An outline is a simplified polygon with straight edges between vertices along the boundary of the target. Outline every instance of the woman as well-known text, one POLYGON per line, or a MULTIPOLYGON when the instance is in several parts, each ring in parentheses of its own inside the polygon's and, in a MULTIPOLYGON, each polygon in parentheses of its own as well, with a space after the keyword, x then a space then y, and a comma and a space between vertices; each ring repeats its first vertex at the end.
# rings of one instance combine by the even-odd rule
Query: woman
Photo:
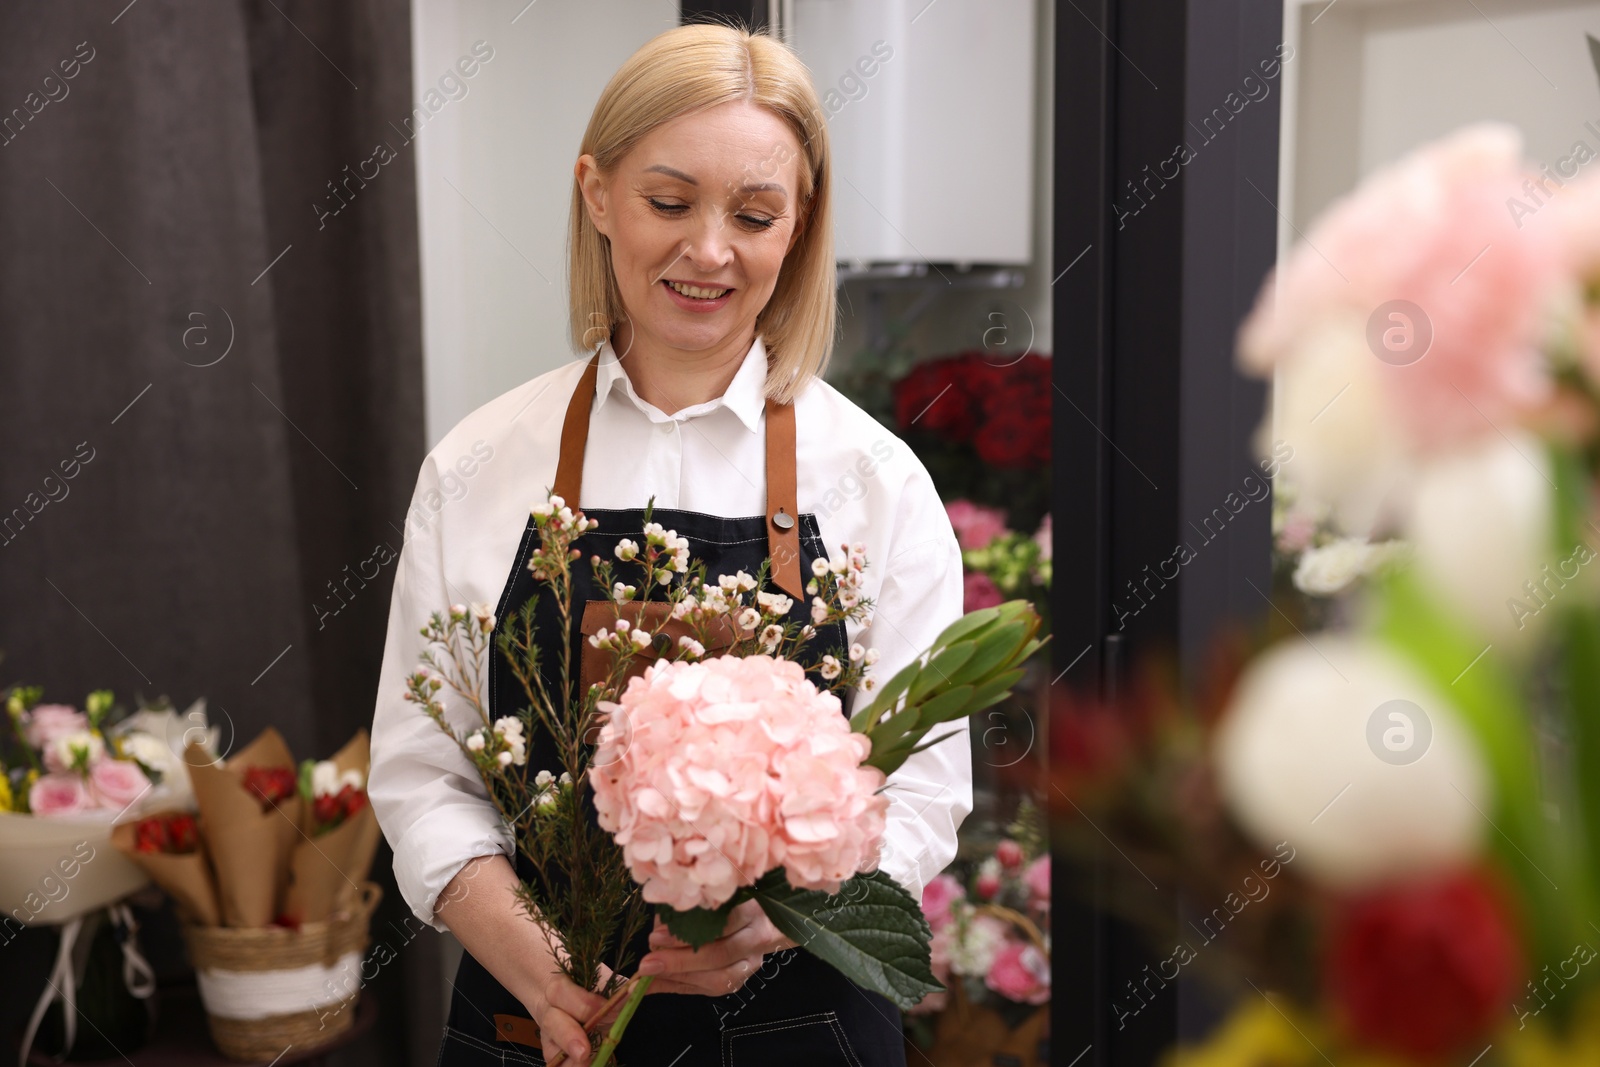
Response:
MULTIPOLYGON (((432 721, 402 699, 404 676, 417 667, 427 615, 452 603, 486 602, 507 620, 529 596, 530 505, 553 490, 600 522, 577 546, 608 558, 619 537, 640 534, 645 503, 654 497, 654 519, 687 539, 712 576, 775 561, 775 578, 806 612, 803 582, 815 558, 864 550, 873 617, 817 635, 839 657, 857 643, 880 650, 872 676, 887 679, 962 613, 962 576, 958 542, 926 471, 903 443, 821 379, 836 319, 827 127, 804 65, 778 41, 723 26, 693 25, 659 34, 618 70, 596 105, 575 166, 569 253, 572 343, 590 355, 523 384, 469 415, 430 453, 421 470, 395 585, 374 723, 369 796, 393 850, 398 887, 422 921, 453 932, 464 945, 439 1064, 537 1063, 563 1049, 581 1067, 593 1054, 582 1025, 604 1001, 555 969, 545 940, 512 896, 521 860, 470 764, 432 721)), ((735 910, 721 938, 693 952, 656 926, 637 944, 641 972, 658 974, 618 1049, 625 1067, 764 1064, 903 1065, 900 1014, 889 1000, 861 989, 780 934, 752 901, 735 910)), ((967 733, 916 755, 890 778, 888 828, 878 867, 915 894, 955 856, 957 827, 971 808, 971 755, 967 733)), ((488 673, 492 715, 517 713, 504 663, 488 673)), ((603 598, 585 567, 574 567, 581 600, 603 598)), ((539 634, 546 647, 577 638, 547 620, 539 634)), ((534 739, 527 770, 559 766, 534 739)))

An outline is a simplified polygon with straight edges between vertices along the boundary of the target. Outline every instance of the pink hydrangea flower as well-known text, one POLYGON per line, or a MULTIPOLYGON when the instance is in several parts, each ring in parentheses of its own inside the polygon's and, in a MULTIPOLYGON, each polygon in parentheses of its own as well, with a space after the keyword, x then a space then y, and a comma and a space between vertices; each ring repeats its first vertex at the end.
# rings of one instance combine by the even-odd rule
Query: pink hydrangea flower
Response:
POLYGON ((1033 943, 1019 940, 1008 940, 996 954, 985 977, 985 985, 1003 997, 1019 1003, 1042 1004, 1050 999, 1050 972, 1048 960, 1033 943))
POLYGON ((44 817, 78 815, 89 811, 96 806, 80 775, 62 772, 44 774, 37 779, 29 790, 28 801, 30 811, 35 815, 44 817))
POLYGON ((951 904, 966 897, 959 880, 948 874, 939 874, 924 887, 921 906, 925 917, 933 930, 938 931, 951 920, 951 904))
POLYGON ((1005 512, 999 509, 974 503, 965 499, 958 499, 946 503, 946 509, 962 549, 983 548, 996 538, 1008 532, 1005 512))
POLYGON ((854 873, 876 870, 890 798, 878 793, 885 775, 860 763, 870 754, 870 740, 850 729, 838 698, 813 686, 798 663, 763 655, 653 664, 629 682, 618 701, 599 704, 607 714, 590 772, 600 826, 613 833, 646 900, 684 910, 696 907, 715 908, 774 868, 782 866, 791 885, 835 894, 854 873))
POLYGON ((1393 423, 1416 453, 1434 453, 1503 428, 1547 400, 1551 389, 1541 353, 1544 320, 1559 276, 1560 258, 1547 227, 1520 224, 1506 205, 1525 196, 1521 136, 1510 124, 1484 123, 1464 128, 1375 173, 1321 216, 1272 276, 1240 331, 1240 363, 1255 375, 1268 378, 1275 364, 1294 361, 1309 342, 1335 328, 1347 339, 1348 380, 1372 377, 1384 409, 1374 417, 1393 423), (1367 336, 1373 317, 1386 303, 1404 301, 1420 309, 1433 336, 1421 359, 1378 359, 1367 336))
POLYGON ((1004 598, 998 587, 989 576, 980 572, 970 571, 964 574, 963 582, 964 592, 964 611, 968 613, 985 608, 995 606, 1004 602, 1004 598))
POLYGON ((45 751, 56 738, 67 734, 89 730, 88 716, 69 705, 37 705, 27 715, 25 721, 25 737, 28 744, 36 750, 45 751))
POLYGON ((89 772, 89 786, 92 797, 103 807, 120 811, 125 809, 141 797, 151 786, 150 781, 136 763, 130 760, 102 759, 91 765, 89 772))

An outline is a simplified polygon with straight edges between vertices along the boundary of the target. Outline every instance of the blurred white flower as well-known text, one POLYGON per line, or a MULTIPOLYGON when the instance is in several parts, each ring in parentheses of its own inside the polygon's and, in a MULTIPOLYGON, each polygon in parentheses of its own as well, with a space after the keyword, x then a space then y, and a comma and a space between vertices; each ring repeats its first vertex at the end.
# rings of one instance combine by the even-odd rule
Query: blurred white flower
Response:
POLYGON ((980 976, 985 975, 993 964, 996 955, 1005 943, 1009 929, 1005 922, 988 914, 976 912, 969 903, 957 907, 964 915, 958 916, 955 925, 957 936, 952 938, 949 947, 950 969, 954 974, 980 976))
POLYGON ((1294 362, 1278 368, 1273 380, 1273 418, 1263 421, 1252 443, 1258 457, 1271 456, 1275 440, 1285 443, 1293 452, 1284 464, 1309 507, 1326 506, 1341 534, 1368 537, 1396 491, 1405 485, 1411 453, 1381 388, 1380 365, 1367 345, 1364 320, 1352 316, 1309 331, 1294 362))
POLYGON ((1474 855, 1488 823, 1483 813, 1491 809, 1489 778, 1480 753, 1447 698, 1388 648, 1370 639, 1331 632, 1282 642, 1253 661, 1242 676, 1214 740, 1221 793, 1243 829, 1268 851, 1283 841, 1295 850, 1297 869, 1330 886, 1352 890, 1457 864, 1474 855))
MULTIPOLYGON (((1415 545, 1418 572, 1434 596, 1489 640, 1514 648, 1539 630, 1533 621, 1551 618, 1540 610, 1544 600, 1569 595, 1560 589, 1567 582, 1559 577, 1548 583, 1542 569, 1560 563, 1553 530, 1552 476, 1542 442, 1527 433, 1513 431, 1508 438, 1493 433, 1469 448, 1437 458, 1421 466, 1405 518, 1408 535, 1415 545)), ((1567 580, 1578 576, 1575 563, 1568 568, 1567 580)))
POLYGON ((86 771, 89 766, 102 758, 105 747, 101 737, 86 730, 78 730, 59 735, 50 741, 44 751, 46 766, 51 768, 86 771))
POLYGON ((1369 575, 1385 564, 1406 552, 1409 547, 1402 542, 1388 541, 1374 544, 1363 538, 1341 538, 1326 545, 1305 549, 1293 577, 1294 584, 1301 592, 1318 596, 1331 596, 1342 591, 1359 578, 1369 575))

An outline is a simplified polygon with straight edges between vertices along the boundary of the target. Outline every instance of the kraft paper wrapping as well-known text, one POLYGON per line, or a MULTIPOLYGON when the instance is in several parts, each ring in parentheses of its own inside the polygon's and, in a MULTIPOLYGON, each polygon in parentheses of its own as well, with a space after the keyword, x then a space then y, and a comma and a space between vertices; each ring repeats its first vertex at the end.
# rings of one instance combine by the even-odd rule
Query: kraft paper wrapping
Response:
MULTIPOLYGON (((192 923, 207 926, 221 925, 214 879, 203 839, 198 844, 196 852, 189 854, 177 854, 140 852, 136 846, 136 823, 125 823, 113 828, 112 839, 114 846, 145 872, 155 884, 172 897, 181 916, 192 923)), ((154 812, 151 817, 159 817, 177 813, 173 811, 154 812)))
MULTIPOLYGON (((312 816, 308 804, 304 817, 305 836, 298 838, 291 855, 289 881, 283 911, 285 915, 300 922, 314 922, 328 918, 336 908, 341 895, 364 881, 374 860, 381 831, 368 804, 335 829, 320 835, 311 835, 312 816)), ((368 733, 362 728, 331 760, 341 773, 348 770, 360 771, 364 785, 370 762, 370 746, 368 733)))
POLYGON ((270 727, 221 766, 209 762, 210 758, 197 744, 191 744, 185 754, 199 810, 201 836, 215 871, 221 924, 230 927, 259 927, 269 925, 278 914, 287 887, 290 859, 296 841, 301 839, 302 804, 298 794, 263 812, 261 800, 243 786, 243 771, 249 767, 283 768, 294 774, 296 767, 285 742, 276 730, 270 727))

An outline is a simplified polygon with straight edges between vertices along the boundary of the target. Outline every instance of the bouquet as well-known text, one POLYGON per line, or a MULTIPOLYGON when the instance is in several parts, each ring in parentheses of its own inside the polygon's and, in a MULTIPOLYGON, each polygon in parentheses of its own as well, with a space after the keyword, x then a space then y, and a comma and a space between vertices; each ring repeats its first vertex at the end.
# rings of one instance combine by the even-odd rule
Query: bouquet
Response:
MULTIPOLYGON (((623 538, 616 547, 617 561, 641 565, 643 577, 633 585, 618 579, 614 562, 594 556, 588 561, 617 619, 591 636, 586 650, 604 656, 599 679, 586 688, 572 685, 571 649, 541 650, 533 639, 533 600, 501 626, 487 605, 458 605, 434 615, 422 633, 431 643, 406 691, 471 760, 538 877, 521 887, 520 899, 572 981, 623 1006, 597 1048, 596 1067, 605 1067, 652 976, 622 976, 632 964, 627 945, 643 928, 651 904, 673 935, 695 948, 720 936, 734 906, 753 898, 781 932, 859 984, 908 1009, 939 986, 931 969, 931 931, 914 898, 876 867, 885 821, 884 780, 914 751, 944 739, 929 732, 1001 700, 1021 676, 1020 664, 1043 644, 1032 607, 1019 600, 967 615, 944 631, 931 649, 883 684, 866 674, 876 652, 856 645, 845 656, 808 654, 808 644, 822 625, 866 616, 873 602, 860 592, 867 561, 860 545, 813 565, 809 622, 796 621, 791 597, 766 589, 770 566, 708 580, 703 563, 689 561, 686 542, 648 517, 641 542, 623 538), (509 659, 528 703, 522 714, 492 719, 479 680, 492 648, 509 659), (526 774, 529 743, 554 743, 565 770, 526 774), (461 733, 450 723, 441 696, 446 687, 475 713, 479 724, 461 733), (846 720, 837 691, 852 686, 873 697, 846 720), (557 692, 549 692, 540 667, 545 654, 560 656, 557 692), (591 826, 583 804, 591 795, 600 831, 591 826)), ((571 616, 573 541, 597 524, 555 495, 531 509, 540 539, 528 567, 555 599, 564 629, 571 616)))
MULTIPOLYGON (((110 691, 94 691, 82 707, 44 703, 40 687, 14 686, 3 693, 10 736, 0 735, 0 846, 7 859, 0 867, 0 909, 18 923, 63 923, 127 896, 146 882, 138 868, 124 861, 110 846, 113 828, 160 807, 182 803, 189 795, 188 775, 179 754, 182 730, 172 729, 177 714, 169 708, 143 708, 124 716, 110 691)), ((204 723, 203 701, 189 709, 189 718, 204 723)))
MULTIPOLYGON (((168 729, 176 714, 169 708, 146 708, 125 716, 109 690, 90 692, 82 707, 44 703, 40 687, 13 686, 2 695, 10 728, 0 734, 0 934, 0 945, 12 941, 21 925, 58 925, 57 959, 20 1044, 24 1055, 38 1043, 58 1053, 88 1059, 138 1047, 148 1038, 154 1014, 149 1002, 155 979, 139 948, 138 923, 124 900, 148 883, 144 872, 112 847, 113 839, 147 811, 188 796, 187 774, 171 740, 179 733, 168 729)), ((204 724, 203 704, 189 710, 204 724)))
POLYGON ((1240 362, 1251 374, 1276 377, 1275 419, 1256 438, 1260 455, 1275 431, 1293 448, 1283 470, 1302 509, 1335 536, 1410 547, 1370 575, 1336 626, 1228 639, 1216 648, 1209 680, 1190 701, 1176 698, 1170 665, 1149 664, 1117 704, 1071 697, 1053 734, 1069 846, 1104 831, 1119 847, 1105 899, 1149 923, 1163 957, 1114 998, 1112 1022, 1124 1027, 1181 971, 1204 972, 1239 998, 1234 1014, 1201 1047, 1174 1050, 1170 1064, 1589 1064, 1600 1047, 1600 968, 1595 968, 1600 892, 1600 593, 1593 562, 1600 528, 1600 183, 1593 174, 1538 191, 1515 129, 1492 124, 1467 128, 1379 172, 1328 212, 1284 261, 1240 333, 1240 362), (1144 881, 1182 886, 1200 920, 1179 930, 1144 881))
POLYGON ((225 762, 210 756, 194 741, 187 751, 198 815, 170 807, 119 827, 112 838, 117 848, 169 894, 188 923, 202 927, 257 928, 275 925, 292 929, 328 918, 337 908, 344 889, 365 879, 375 854, 379 829, 366 803, 367 735, 361 730, 330 760, 295 762, 278 731, 269 728, 225 762))

